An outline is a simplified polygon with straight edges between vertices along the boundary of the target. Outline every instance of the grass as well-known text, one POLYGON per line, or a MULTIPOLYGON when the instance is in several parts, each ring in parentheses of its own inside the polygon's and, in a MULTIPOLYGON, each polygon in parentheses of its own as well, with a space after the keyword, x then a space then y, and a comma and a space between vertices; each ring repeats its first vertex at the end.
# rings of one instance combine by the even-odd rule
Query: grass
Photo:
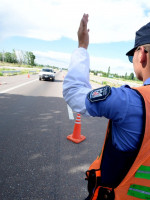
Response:
POLYGON ((99 82, 94 80, 91 80, 91 81, 101 85, 105 85, 103 86, 108 85, 111 87, 120 87, 121 85, 122 84, 118 84, 107 81, 103 81, 99 82))
POLYGON ((34 66, 28 65, 16 63, 12 63, 2 62, 0 60, 0 66, 6 66, 15 67, 19 67, 32 68, 36 66, 34 66))
POLYGON ((138 79, 133 80, 129 80, 122 78, 107 78, 107 76, 105 80, 105 77, 99 77, 98 80, 96 75, 94 79, 93 77, 94 76, 90 77, 90 81, 94 82, 100 85, 109 85, 111 87, 119 87, 126 84, 131 85, 133 86, 137 84, 141 85, 143 84, 141 80, 140 82, 138 79))

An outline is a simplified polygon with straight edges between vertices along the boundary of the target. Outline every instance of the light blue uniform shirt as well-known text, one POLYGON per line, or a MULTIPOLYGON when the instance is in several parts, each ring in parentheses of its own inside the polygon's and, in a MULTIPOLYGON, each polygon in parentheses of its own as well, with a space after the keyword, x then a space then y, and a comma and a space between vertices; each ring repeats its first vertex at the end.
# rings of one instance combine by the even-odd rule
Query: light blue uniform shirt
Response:
MULTIPOLYGON (((88 116, 90 115, 93 116, 105 117, 112 120, 112 141, 114 146, 118 149, 124 151, 131 151, 135 150, 138 146, 142 135, 143 121, 143 107, 142 103, 141 96, 136 93, 137 92, 133 90, 128 86, 123 86, 119 88, 111 87, 111 93, 106 100, 91 103, 87 97, 88 92, 91 91, 91 86, 89 82, 89 67, 90 65, 89 56, 86 49, 82 48, 78 48, 72 55, 71 61, 70 63, 68 72, 64 80, 63 87, 63 95, 65 100, 74 111, 83 115, 88 116)), ((145 84, 150 84, 150 78, 145 81, 144 85, 145 84)))

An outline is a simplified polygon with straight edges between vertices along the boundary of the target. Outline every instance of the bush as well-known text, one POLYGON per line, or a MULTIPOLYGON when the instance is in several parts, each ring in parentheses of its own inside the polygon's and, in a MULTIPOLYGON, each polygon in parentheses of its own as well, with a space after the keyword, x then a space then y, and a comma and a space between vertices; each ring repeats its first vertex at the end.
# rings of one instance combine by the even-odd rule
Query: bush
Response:
POLYGON ((102 81, 102 82, 103 85, 107 85, 108 84, 107 81, 102 81))

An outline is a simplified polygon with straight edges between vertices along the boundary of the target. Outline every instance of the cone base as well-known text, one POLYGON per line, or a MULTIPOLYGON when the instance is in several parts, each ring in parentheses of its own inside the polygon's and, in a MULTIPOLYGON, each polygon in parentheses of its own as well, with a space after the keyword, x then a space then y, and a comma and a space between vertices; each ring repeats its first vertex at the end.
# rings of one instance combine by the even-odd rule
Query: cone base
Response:
POLYGON ((70 135, 69 136, 68 134, 67 139, 75 143, 79 143, 85 140, 86 138, 86 137, 82 135, 81 134, 79 139, 78 139, 71 137, 74 135, 72 134, 70 135))

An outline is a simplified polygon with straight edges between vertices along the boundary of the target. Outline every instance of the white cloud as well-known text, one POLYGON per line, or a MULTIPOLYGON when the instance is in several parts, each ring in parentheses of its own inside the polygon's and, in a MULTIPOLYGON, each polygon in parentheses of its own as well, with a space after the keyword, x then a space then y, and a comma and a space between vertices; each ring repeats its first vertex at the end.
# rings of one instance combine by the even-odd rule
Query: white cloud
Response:
MULTIPOLYGON (((90 69, 101 70, 107 72, 108 70, 109 65, 110 67, 111 73, 116 73, 122 75, 123 75, 127 72, 129 74, 134 71, 133 70, 132 64, 127 61, 128 62, 123 62, 122 60, 118 59, 114 59, 98 57, 91 56, 90 59, 90 69)), ((68 68, 70 62, 71 54, 67 53, 56 52, 52 51, 46 52, 34 51, 34 53, 36 56, 36 62, 40 64, 43 64, 52 66, 56 66, 60 68, 68 68)))
POLYGON ((115 59, 110 58, 96 57, 93 56, 90 58, 91 62, 90 60, 91 69, 100 70, 106 72, 108 71, 108 67, 110 66, 110 73, 116 73, 122 75, 123 75, 127 72, 128 74, 132 72, 133 72, 133 67, 131 63, 129 63, 128 59, 127 62, 123 61, 120 59, 113 58, 115 59))
POLYGON ((36 57, 36 62, 39 64, 54 66, 61 68, 68 68, 69 62, 70 62, 71 54, 67 53, 66 53, 51 51, 45 52, 35 51, 33 52, 36 57))
POLYGON ((150 18, 150 0, 94 0, 90 1, 84 0, 20 0, 1 0, 0 5, 0 31, 1 39, 5 37, 12 36, 22 36, 36 38, 46 40, 57 40, 63 36, 68 37, 72 39, 77 40, 77 31, 81 17, 82 17, 83 13, 89 13, 90 42, 100 42, 125 41, 134 39, 135 31, 139 28, 144 24, 148 22, 150 18))

